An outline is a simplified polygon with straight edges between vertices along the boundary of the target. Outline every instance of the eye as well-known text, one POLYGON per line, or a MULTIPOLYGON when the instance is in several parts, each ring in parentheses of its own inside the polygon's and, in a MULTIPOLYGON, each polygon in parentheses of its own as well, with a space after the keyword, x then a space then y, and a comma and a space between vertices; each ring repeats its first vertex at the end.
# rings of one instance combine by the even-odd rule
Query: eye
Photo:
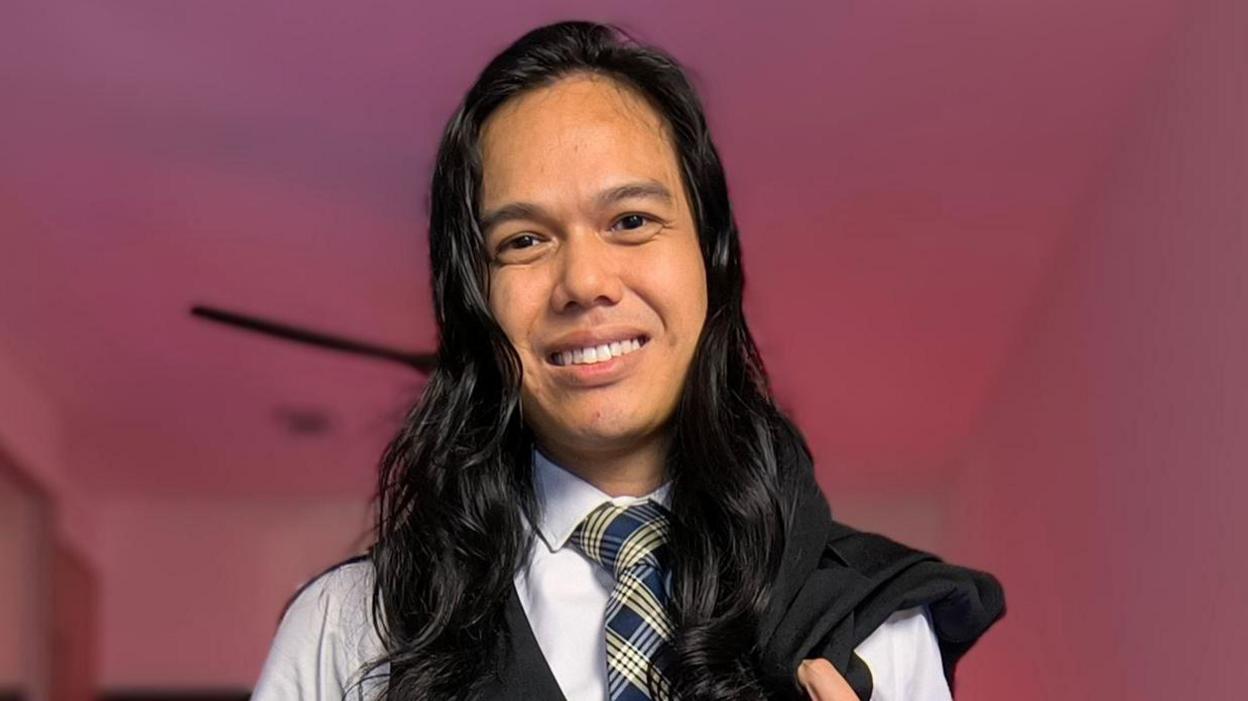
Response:
POLYGON ((520 233, 504 240, 499 244, 493 258, 492 263, 496 265, 521 264, 532 262, 540 258, 548 249, 547 240, 543 235, 536 233, 520 233))
POLYGON ((645 214, 632 213, 623 216, 616 222, 616 226, 624 225, 622 228, 627 231, 631 231, 636 230, 655 220, 645 214))
POLYGON ((500 247, 501 250, 514 250, 532 247, 538 243, 538 239, 535 235, 526 233, 511 238, 504 242, 500 247))

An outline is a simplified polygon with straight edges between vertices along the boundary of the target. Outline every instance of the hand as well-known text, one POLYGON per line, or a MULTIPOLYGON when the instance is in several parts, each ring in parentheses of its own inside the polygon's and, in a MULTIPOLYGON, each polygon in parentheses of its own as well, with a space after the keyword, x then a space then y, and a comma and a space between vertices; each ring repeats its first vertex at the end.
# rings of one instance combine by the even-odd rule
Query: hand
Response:
POLYGON ((860 701, 854 691, 828 660, 820 658, 804 660, 799 667, 797 673, 798 680, 806 690, 810 698, 814 701, 860 701))

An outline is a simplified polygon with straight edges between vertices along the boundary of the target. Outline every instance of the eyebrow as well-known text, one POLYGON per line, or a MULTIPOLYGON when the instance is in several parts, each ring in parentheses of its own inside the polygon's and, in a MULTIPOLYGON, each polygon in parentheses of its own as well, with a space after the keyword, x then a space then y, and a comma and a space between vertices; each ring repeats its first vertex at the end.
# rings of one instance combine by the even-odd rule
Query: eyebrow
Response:
MULTIPOLYGON (((599 208, 605 208, 624 200, 635 199, 653 199, 668 205, 674 204, 674 197, 667 187, 657 181, 651 180, 644 180, 624 184, 606 189, 594 196, 594 203, 599 208)), ((484 215, 479 222, 479 229, 487 235, 494 227, 506 222, 517 220, 535 220, 544 218, 546 212, 541 206, 526 202, 513 202, 502 206, 484 215)))

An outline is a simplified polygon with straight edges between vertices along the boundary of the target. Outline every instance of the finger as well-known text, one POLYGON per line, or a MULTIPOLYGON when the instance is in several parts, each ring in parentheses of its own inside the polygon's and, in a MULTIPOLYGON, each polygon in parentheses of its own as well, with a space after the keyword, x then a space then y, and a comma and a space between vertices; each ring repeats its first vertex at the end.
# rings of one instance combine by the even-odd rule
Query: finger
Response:
POLYGON ((820 658, 804 661, 798 668, 798 680, 806 690, 811 699, 815 701, 860 701, 853 690, 828 660, 820 658))

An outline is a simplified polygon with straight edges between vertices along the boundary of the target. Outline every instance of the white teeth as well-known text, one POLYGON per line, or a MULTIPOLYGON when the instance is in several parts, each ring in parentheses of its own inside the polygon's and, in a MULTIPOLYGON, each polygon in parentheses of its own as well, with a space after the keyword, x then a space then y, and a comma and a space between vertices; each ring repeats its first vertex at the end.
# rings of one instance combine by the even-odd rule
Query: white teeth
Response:
POLYGON ((640 337, 627 340, 556 353, 553 358, 555 364, 563 366, 578 364, 593 364, 606 361, 612 358, 628 354, 641 348, 640 337))

